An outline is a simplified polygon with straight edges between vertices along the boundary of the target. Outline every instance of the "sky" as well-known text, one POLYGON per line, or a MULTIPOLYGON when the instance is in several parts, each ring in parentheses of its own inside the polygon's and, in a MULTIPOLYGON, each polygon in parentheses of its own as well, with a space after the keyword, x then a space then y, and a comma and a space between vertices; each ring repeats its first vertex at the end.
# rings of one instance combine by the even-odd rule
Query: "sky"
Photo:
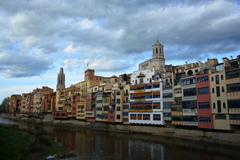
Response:
POLYGON ((0 101, 7 96, 29 92, 38 87, 45 86, 56 88, 57 75, 60 67, 64 67, 66 78, 66 85, 68 86, 83 80, 84 71, 87 67, 95 69, 97 75, 108 76, 126 73, 130 73, 136 70, 139 63, 147 59, 151 58, 151 48, 157 39, 164 45, 166 64, 182 64, 186 62, 205 61, 209 58, 218 58, 220 61, 222 57, 235 57, 240 54, 240 2, 233 0, 186 0, 182 1, 176 0, 129 0, 125 1, 119 0, 76 0, 71 1, 65 0, 0 0, 0 101))

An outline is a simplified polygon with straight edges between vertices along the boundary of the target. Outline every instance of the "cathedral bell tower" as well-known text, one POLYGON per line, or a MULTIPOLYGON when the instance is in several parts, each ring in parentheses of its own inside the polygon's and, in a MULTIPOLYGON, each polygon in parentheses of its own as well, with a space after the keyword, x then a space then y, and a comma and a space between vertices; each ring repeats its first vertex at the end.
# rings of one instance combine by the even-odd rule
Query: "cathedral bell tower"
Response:
POLYGON ((57 88, 56 86, 57 90, 59 90, 65 89, 65 75, 63 69, 64 68, 60 68, 60 72, 58 73, 57 82, 57 88))
POLYGON ((152 47, 152 61, 154 70, 158 71, 159 72, 164 72, 165 61, 164 54, 164 47, 159 41, 158 39, 155 44, 152 47))

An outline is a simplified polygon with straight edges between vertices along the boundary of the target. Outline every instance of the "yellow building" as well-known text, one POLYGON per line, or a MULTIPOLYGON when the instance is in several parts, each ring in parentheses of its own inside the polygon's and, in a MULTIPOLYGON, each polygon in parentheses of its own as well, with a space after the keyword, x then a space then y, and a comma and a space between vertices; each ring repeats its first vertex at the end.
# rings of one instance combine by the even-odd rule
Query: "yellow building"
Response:
POLYGON ((226 77, 225 76, 224 65, 225 64, 221 63, 212 68, 209 72, 211 99, 211 106, 213 118, 213 125, 214 129, 229 130, 231 129, 230 124, 228 111, 228 107, 226 93, 226 80, 225 82, 226 77))
POLYGON ((229 115, 230 123, 232 127, 239 127, 240 123, 240 56, 237 57, 237 58, 229 60, 225 58, 224 57, 224 62, 226 78, 226 86, 225 90, 226 94, 228 111, 229 111, 229 115))

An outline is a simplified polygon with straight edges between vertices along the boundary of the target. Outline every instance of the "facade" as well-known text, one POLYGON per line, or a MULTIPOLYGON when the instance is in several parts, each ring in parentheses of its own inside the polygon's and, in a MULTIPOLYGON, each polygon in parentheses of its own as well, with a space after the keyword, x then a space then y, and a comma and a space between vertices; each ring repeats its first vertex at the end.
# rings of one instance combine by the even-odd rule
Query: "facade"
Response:
POLYGON ((163 76, 163 108, 164 120, 166 124, 171 125, 172 121, 171 111, 174 100, 173 93, 173 77, 172 72, 166 72, 163 76))
POLYGON ((33 94, 31 93, 24 93, 22 94, 21 105, 20 112, 23 113, 28 113, 32 112, 33 106, 33 94))
POLYGON ((210 105, 211 105, 210 86, 209 77, 208 73, 196 75, 196 81, 197 99, 197 104, 198 122, 198 128, 202 128, 211 129, 213 128, 213 124, 212 113, 210 105))
MULTIPOLYGON (((53 89, 49 88, 50 87, 43 86, 42 88, 38 88, 34 90, 33 91, 33 113, 43 113, 44 111, 44 104, 45 106, 44 101, 45 97, 47 97, 51 94, 53 93, 53 89)), ((46 105, 50 105, 50 104, 49 100, 47 103, 46 101, 46 105)))
POLYGON ((196 77, 194 76, 189 76, 185 78, 183 78, 181 79, 182 93, 182 109, 183 121, 183 125, 188 126, 198 126, 197 111, 197 105, 196 88, 196 77))
POLYGON ((9 113, 19 113, 20 112, 21 104, 21 98, 22 100, 21 95, 12 95, 10 98, 9 104, 10 102, 9 107, 9 113))
POLYGON ((213 67, 209 72, 210 72, 209 77, 210 81, 211 99, 211 107, 213 119, 213 125, 214 129, 226 130, 230 130, 231 128, 229 118, 228 108, 226 90, 226 83, 225 78, 226 80, 225 73, 224 64, 222 63, 213 67))
POLYGON ((141 70, 143 71, 138 71, 134 72, 131 76, 130 95, 129 119, 129 124, 147 124, 164 125, 163 114, 163 108, 162 87, 162 81, 159 75, 156 75, 154 71, 150 70, 141 70))
POLYGON ((224 61, 225 72, 226 80, 226 88, 227 104, 229 113, 230 125, 235 128, 238 127, 239 127, 240 123, 240 56, 239 56, 235 59, 233 59, 229 60, 225 58, 224 61))
POLYGON ((122 115, 123 113, 123 124, 128 124, 129 122, 129 117, 128 119, 129 115, 129 104, 130 106, 129 100, 130 102, 129 94, 130 90, 130 86, 129 84, 125 84, 123 90, 123 110, 122 115))

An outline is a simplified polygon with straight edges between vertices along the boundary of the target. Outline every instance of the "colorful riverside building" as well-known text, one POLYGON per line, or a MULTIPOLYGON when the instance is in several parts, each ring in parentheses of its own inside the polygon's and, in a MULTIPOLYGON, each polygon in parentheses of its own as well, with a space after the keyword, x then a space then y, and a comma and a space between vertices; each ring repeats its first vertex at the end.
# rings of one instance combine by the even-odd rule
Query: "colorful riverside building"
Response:
MULTIPOLYGON (((211 129, 213 128, 213 123, 211 107, 210 108, 211 104, 210 87, 209 77, 208 73, 204 73, 196 75, 196 82, 197 100, 197 104, 198 122, 198 128, 202 128, 211 129)), ((208 72, 207 70, 206 72, 208 72)))
POLYGON ((9 113, 16 113, 20 112, 21 104, 21 98, 22 100, 21 95, 12 95, 10 98, 9 104, 10 102, 9 107, 9 113))
POLYGON ((225 130, 230 130, 231 128, 229 118, 229 111, 227 102, 226 83, 226 79, 224 65, 223 63, 218 63, 220 64, 216 64, 214 67, 213 66, 209 72, 210 88, 211 92, 210 97, 211 95, 211 107, 213 119, 213 127, 214 129, 225 130))
POLYGON ((174 101, 173 92, 173 76, 172 72, 168 71, 163 74, 163 108, 164 120, 166 124, 167 125, 171 125, 172 123, 172 114, 171 116, 172 106, 174 101))
POLYGON ((229 60, 225 58, 224 59, 223 58, 224 62, 226 81, 226 86, 227 104, 229 112, 229 114, 230 124, 233 129, 235 128, 239 128, 240 126, 240 54, 237 58, 229 60))
POLYGON ((23 93, 22 96, 21 105, 20 112, 23 113, 29 113, 33 112, 33 94, 31 93, 23 93))
POLYGON ((197 109, 197 104, 196 87, 196 77, 194 76, 188 76, 186 77, 181 79, 182 93, 182 109, 183 121, 183 125, 188 126, 198 126, 197 109))
POLYGON ((49 106, 50 108, 51 102, 51 97, 49 100, 48 97, 49 96, 53 93, 53 89, 49 88, 50 87, 43 86, 42 88, 38 88, 33 90, 33 108, 32 112, 35 113, 43 113, 45 108, 49 108, 44 106, 49 106), (47 101, 44 101, 45 100, 47 101))
POLYGON ((155 73, 155 71, 151 70, 140 70, 142 71, 137 71, 133 73, 132 73, 131 77, 130 94, 129 120, 129 124, 147 124, 164 125, 163 114, 163 109, 162 84, 162 80, 160 77, 160 75, 155 73))

